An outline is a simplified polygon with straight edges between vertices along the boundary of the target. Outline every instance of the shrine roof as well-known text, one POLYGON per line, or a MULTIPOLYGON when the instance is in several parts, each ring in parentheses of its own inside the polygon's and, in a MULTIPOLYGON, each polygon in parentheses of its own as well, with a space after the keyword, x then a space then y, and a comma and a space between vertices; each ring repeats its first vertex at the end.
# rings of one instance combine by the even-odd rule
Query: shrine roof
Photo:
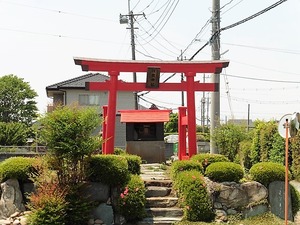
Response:
POLYGON ((169 115, 171 111, 172 110, 119 110, 119 111, 121 114, 121 122, 164 122, 168 122, 169 120, 169 115))

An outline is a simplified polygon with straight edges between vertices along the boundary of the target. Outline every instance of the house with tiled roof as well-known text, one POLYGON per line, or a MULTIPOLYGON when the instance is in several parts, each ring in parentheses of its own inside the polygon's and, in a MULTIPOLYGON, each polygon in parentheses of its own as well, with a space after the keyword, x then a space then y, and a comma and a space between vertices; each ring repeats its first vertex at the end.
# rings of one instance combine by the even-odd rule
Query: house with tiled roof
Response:
MULTIPOLYGON (((69 105, 77 102, 79 106, 86 107, 97 106, 99 110, 99 115, 102 115, 102 106, 108 104, 108 91, 92 91, 86 90, 85 85, 86 82, 104 82, 110 78, 104 74, 98 73, 89 73, 84 75, 67 80, 54 84, 47 86, 46 89, 47 97, 52 99, 52 104, 48 106, 48 112, 53 110, 58 104, 65 105, 69 105)), ((134 93, 130 92, 120 91, 117 98, 117 112, 120 110, 134 109, 135 105, 134 98, 134 93)), ((125 148, 126 142, 126 126, 120 122, 120 114, 116 115, 115 147, 125 148)))

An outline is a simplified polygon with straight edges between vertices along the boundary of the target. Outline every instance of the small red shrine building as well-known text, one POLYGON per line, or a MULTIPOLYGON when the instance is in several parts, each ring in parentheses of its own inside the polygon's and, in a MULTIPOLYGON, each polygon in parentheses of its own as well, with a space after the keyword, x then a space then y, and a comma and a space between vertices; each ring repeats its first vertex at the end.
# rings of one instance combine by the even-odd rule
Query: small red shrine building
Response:
POLYGON ((164 122, 169 122, 169 115, 171 112, 171 110, 153 110, 119 110, 121 117, 121 122, 126 123, 126 152, 130 154, 138 155, 144 160, 149 163, 157 162, 162 163, 166 161, 165 154, 164 131, 164 122))

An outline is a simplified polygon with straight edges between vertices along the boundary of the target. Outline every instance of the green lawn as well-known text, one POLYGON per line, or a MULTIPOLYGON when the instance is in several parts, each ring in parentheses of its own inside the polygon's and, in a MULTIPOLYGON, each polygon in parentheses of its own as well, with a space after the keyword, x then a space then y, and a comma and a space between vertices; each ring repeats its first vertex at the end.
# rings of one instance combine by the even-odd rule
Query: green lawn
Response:
MULTIPOLYGON (((285 223, 285 221, 281 219, 270 213, 267 213, 260 216, 252 217, 247 219, 241 220, 234 218, 230 218, 229 222, 228 223, 224 223, 222 224, 241 225, 284 225, 285 223)), ((223 223, 210 222, 212 223, 201 222, 198 222, 180 221, 182 222, 177 222, 176 225, 219 225, 223 223)), ((292 222, 289 221, 288 224, 291 225, 297 225, 296 223, 292 222)))

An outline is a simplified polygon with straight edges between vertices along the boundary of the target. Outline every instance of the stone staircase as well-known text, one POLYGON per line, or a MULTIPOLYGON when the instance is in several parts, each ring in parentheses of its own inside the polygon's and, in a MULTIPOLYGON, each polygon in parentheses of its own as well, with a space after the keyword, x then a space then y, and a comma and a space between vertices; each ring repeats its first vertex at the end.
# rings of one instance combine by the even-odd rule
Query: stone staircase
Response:
POLYGON ((181 221, 183 214, 183 210, 177 207, 178 199, 175 195, 172 190, 172 182, 166 173, 166 170, 163 169, 164 166, 162 164, 155 163, 151 164, 141 164, 141 176, 144 181, 146 188, 146 207, 147 217, 137 223, 137 225, 171 225, 178 221, 181 221))

